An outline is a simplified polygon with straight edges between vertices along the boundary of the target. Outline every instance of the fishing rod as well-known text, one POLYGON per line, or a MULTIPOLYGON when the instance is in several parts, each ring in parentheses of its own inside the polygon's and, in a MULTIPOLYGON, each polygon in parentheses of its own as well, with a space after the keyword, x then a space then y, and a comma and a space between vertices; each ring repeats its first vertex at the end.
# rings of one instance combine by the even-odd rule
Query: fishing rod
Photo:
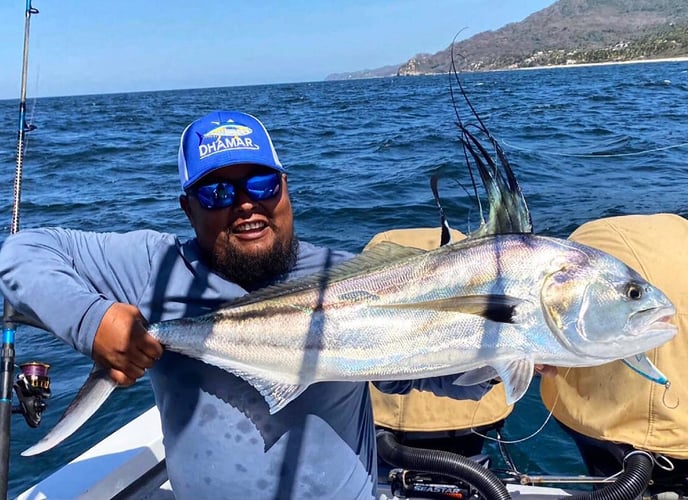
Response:
MULTIPOLYGON (((34 405, 34 401, 21 401, 22 388, 13 384, 15 350, 14 345, 16 324, 13 319, 14 309, 5 299, 3 305, 3 329, 1 358, 0 407, 0 499, 7 498, 9 471, 10 426, 11 416, 15 411, 12 406, 12 388, 16 389, 21 402, 21 406, 34 405)), ((12 218, 10 229, 10 234, 16 233, 19 229, 19 210, 21 195, 21 184, 25 146, 25 135, 36 127, 26 123, 26 88, 30 25, 31 15, 38 14, 38 10, 32 7, 31 0, 26 0, 20 102, 16 162, 13 199, 12 218)), ((20 377, 26 388, 30 389, 27 380, 47 375, 47 369, 44 364, 45 373, 41 373, 41 363, 31 363, 32 368, 28 370, 28 378, 21 373, 20 377)), ((42 402, 38 401, 39 407, 42 402)))

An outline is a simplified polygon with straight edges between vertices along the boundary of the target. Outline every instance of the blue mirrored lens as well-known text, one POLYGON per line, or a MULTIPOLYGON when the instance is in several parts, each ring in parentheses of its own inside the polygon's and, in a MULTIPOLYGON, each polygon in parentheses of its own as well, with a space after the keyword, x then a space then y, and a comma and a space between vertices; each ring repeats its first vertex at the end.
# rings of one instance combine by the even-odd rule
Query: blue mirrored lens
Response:
POLYGON ((198 187, 193 193, 205 209, 216 209, 225 208, 231 206, 234 201, 235 195, 235 189, 233 184, 222 182, 198 187))
POLYGON ((270 173, 272 174, 256 175, 245 180, 244 185, 244 189, 251 199, 255 201, 265 200, 273 197, 279 192, 280 184, 280 174, 276 173, 270 173))
POLYGON ((200 186, 189 191, 190 194, 196 197, 204 208, 209 210, 226 208, 230 206, 234 203, 236 191, 237 187, 244 190, 252 201, 260 201, 269 199, 275 196, 279 193, 281 177, 279 173, 270 173, 257 175, 233 182, 221 182, 200 186))

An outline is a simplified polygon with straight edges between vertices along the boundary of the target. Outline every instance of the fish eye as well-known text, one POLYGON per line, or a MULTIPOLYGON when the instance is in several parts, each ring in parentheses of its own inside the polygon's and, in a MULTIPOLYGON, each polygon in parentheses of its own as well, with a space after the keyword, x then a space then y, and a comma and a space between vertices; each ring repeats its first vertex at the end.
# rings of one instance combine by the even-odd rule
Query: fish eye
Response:
POLYGON ((628 298, 632 300, 638 300, 642 298, 643 294, 643 290, 638 284, 634 283, 629 283, 626 288, 625 293, 628 298))

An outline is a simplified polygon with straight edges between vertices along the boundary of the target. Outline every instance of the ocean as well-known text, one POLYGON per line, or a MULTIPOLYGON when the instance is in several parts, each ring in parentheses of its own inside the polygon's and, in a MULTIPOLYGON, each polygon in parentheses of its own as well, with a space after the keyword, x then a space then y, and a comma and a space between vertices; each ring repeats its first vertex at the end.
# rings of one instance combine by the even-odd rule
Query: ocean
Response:
MULTIPOLYGON (((257 115, 268 126, 283 163, 287 165, 298 236, 305 241, 358 252, 375 233, 390 229, 439 225, 438 212, 429 187, 430 176, 440 173, 440 194, 452 227, 465 231, 477 229, 481 218, 470 185, 458 137, 448 75, 429 76, 28 99, 28 117, 38 128, 29 134, 24 162, 20 227, 59 226, 97 231, 123 231, 147 228, 191 237, 192 232, 176 200, 180 191, 176 163, 179 135, 187 123, 213 109, 238 109, 257 115)), ((462 74, 461 79, 473 105, 506 152, 530 206, 535 233, 564 237, 586 220, 619 214, 669 212, 688 216, 688 106, 688 62, 647 63, 462 74)), ((40 428, 31 430, 20 416, 13 417, 9 493, 13 497, 154 404, 147 379, 114 394, 98 414, 66 442, 41 456, 26 458, 18 455, 53 426, 89 372, 91 362, 47 333, 21 326, 16 335, 16 362, 39 360, 51 364, 52 394, 40 428)), ((519 469, 532 474, 584 474, 575 446, 552 420, 533 438, 508 446, 519 469)), ((1 240, 10 232, 19 100, 0 101, 0 187, 5 194, 0 200, 1 240)), ((538 398, 537 380, 506 422, 505 438, 516 441, 535 432, 548 417, 538 398)), ((462 106, 461 119, 472 121, 462 106)), ((488 452, 497 454, 496 446, 489 444, 488 452)))

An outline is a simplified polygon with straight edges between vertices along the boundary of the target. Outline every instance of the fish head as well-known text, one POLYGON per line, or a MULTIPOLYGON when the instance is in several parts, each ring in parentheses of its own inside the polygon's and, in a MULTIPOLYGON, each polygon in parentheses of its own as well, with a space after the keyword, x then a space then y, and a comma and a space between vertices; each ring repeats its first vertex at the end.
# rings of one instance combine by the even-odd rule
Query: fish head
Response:
POLYGON ((541 292, 541 301, 546 321, 557 339, 580 363, 571 366, 586 366, 623 358, 647 351, 665 343, 675 336, 677 329, 670 321, 676 311, 668 297, 634 270, 616 258, 604 252, 569 241, 570 249, 559 260, 544 280, 541 292))

